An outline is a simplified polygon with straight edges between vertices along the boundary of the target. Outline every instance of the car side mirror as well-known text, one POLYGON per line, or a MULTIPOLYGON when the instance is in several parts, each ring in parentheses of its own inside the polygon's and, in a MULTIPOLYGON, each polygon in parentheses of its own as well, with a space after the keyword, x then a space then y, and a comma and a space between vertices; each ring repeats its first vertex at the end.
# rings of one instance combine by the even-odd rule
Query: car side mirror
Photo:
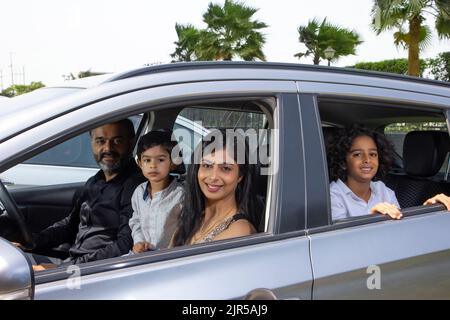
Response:
POLYGON ((17 248, 8 241, 0 237, 0 300, 26 300, 34 298, 34 274, 31 263, 29 260, 21 250, 17 248))

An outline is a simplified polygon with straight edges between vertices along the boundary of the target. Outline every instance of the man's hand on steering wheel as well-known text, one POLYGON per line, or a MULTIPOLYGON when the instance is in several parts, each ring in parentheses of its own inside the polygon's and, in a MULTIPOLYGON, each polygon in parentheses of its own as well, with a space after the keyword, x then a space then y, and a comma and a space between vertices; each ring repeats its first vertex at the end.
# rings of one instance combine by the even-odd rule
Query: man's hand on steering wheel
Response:
POLYGON ((30 249, 34 248, 35 244, 32 237, 31 233, 26 225, 24 216, 18 208, 16 202, 11 196, 1 180, 0 181, 0 200, 8 216, 16 222, 19 229, 22 235, 23 239, 21 246, 25 248, 30 249))

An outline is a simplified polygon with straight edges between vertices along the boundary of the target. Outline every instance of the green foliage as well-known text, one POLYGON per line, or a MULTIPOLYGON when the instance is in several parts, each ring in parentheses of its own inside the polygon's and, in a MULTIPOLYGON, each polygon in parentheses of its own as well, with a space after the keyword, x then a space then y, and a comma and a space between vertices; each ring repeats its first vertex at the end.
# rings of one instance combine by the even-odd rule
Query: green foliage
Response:
MULTIPOLYGON (((358 63, 353 66, 348 67, 352 68, 368 70, 384 72, 400 74, 406 75, 408 72, 408 59, 392 59, 390 60, 386 60, 375 62, 364 62, 358 63)), ((420 76, 422 76, 427 66, 426 60, 420 60, 420 76)))
POLYGON ((430 68, 430 72, 436 80, 449 81, 450 83, 450 52, 441 52, 436 58, 428 60, 428 67, 430 68))
POLYGON ((33 91, 40 88, 45 86, 42 82, 38 81, 40 82, 32 82, 28 85, 21 85, 19 84, 13 85, 5 89, 1 92, 1 95, 9 97, 13 97, 16 96, 33 91))
POLYGON ((199 42, 200 38, 201 31, 197 29, 191 24, 183 25, 176 23, 175 27, 179 41, 175 42, 176 47, 175 52, 171 54, 172 59, 173 58, 172 62, 183 61, 192 61, 197 59, 195 53, 195 49, 199 42))
POLYGON ((417 122, 415 123, 394 123, 389 125, 385 127, 384 132, 387 133, 404 133, 412 131, 447 131, 447 126, 445 122, 417 122))
POLYGON ((251 18, 259 10, 247 6, 242 3, 229 0, 225 0, 223 7, 217 4, 209 3, 207 11, 203 15, 203 21, 207 24, 207 29, 197 29, 190 24, 184 25, 176 24, 175 28, 178 36, 178 41, 175 42, 176 47, 175 52, 171 54, 173 61, 214 60, 230 60, 239 57, 247 61, 258 59, 265 60, 265 56, 262 50, 265 40, 265 36, 258 31, 268 26, 264 23, 251 18))
POLYGON ((450 0, 374 0, 372 10, 372 27, 377 34, 392 29, 397 30, 394 34, 394 42, 396 46, 401 46, 408 49, 408 73, 411 75, 419 75, 419 52, 431 44, 431 30, 429 26, 425 25, 427 15, 435 18, 435 29, 441 39, 450 38, 450 0))
POLYGON ((84 78, 94 76, 106 74, 103 72, 94 72, 89 69, 85 71, 80 71, 78 74, 78 78, 84 78))
POLYGON ((315 17, 312 21, 311 19, 306 26, 299 26, 298 30, 299 34, 299 41, 305 44, 307 50, 296 54, 293 56, 300 58, 312 55, 314 64, 319 64, 321 59, 326 59, 325 56, 324 51, 327 47, 331 46, 335 51, 334 55, 331 61, 335 61, 343 56, 355 54, 356 48, 362 42, 358 33, 332 24, 327 22, 326 18, 320 23, 315 17))
POLYGON ((77 76, 74 76, 73 73, 67 74, 68 75, 63 75, 64 80, 74 80, 78 78, 84 78, 92 76, 102 75, 106 73, 102 72, 92 72, 91 69, 89 69, 85 71, 80 71, 77 76))

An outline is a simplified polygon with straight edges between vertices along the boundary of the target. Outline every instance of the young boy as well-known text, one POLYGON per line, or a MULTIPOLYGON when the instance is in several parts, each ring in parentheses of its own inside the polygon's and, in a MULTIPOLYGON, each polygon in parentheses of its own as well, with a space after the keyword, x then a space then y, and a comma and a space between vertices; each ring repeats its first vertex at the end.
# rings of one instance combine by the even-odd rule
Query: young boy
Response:
POLYGON ((150 250, 164 248, 168 247, 169 243, 177 225, 181 210, 183 194, 184 194, 182 185, 173 177, 168 174, 177 167, 172 161, 171 157, 172 149, 176 146, 176 142, 171 140, 171 132, 165 131, 151 131, 140 138, 137 149, 138 164, 148 181, 139 185, 134 192, 131 200, 133 211, 133 216, 129 221, 129 225, 132 231, 133 243, 133 253, 139 253, 150 250))

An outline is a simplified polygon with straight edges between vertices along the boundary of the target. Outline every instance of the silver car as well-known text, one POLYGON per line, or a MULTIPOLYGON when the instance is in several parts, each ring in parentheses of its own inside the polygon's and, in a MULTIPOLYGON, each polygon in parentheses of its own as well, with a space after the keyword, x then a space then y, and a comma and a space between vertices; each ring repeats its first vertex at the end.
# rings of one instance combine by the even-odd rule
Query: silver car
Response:
MULTIPOLYGON (((402 76, 314 66, 268 63, 224 62, 220 63, 185 63, 148 67, 120 74, 101 84, 47 101, 18 108, 0 108, 0 175, 40 154, 99 125, 122 118, 142 115, 137 126, 139 135, 153 129, 176 127, 182 117, 206 128, 238 128, 256 136, 261 173, 258 179, 258 196, 265 201, 262 232, 250 236, 120 257, 33 273, 23 253, 8 242, 29 239, 31 232, 37 232, 64 217, 70 208, 73 195, 83 183, 62 183, 30 187, 17 186, 1 187, 0 200, 5 209, 0 217, 0 297, 7 299, 236 299, 261 296, 282 299, 385 299, 450 298, 450 215, 442 205, 421 206, 430 192, 450 194, 448 144, 427 141, 430 130, 448 133, 447 123, 450 113, 450 84, 402 76), (403 219, 396 221, 374 215, 335 221, 331 220, 328 168, 325 141, 339 128, 357 122, 380 131, 396 144, 398 156, 386 182, 396 193, 402 207, 403 219), (406 143, 410 131, 419 132, 418 142, 406 143)), ((55 247, 55 256, 64 250, 55 247)))

